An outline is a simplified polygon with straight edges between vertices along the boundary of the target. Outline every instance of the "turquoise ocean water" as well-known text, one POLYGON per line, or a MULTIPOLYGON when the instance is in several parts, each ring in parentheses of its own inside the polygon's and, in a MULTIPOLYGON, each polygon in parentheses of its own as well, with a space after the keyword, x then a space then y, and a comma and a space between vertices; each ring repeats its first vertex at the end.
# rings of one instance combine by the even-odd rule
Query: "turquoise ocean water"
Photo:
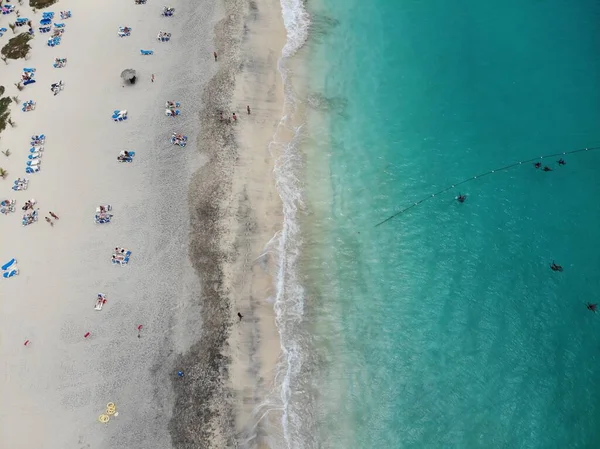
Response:
POLYGON ((528 164, 464 184, 459 190, 469 197, 463 205, 454 200, 458 190, 441 195, 380 226, 374 225, 400 209, 465 178, 532 157, 600 145, 600 3, 589 0, 506 1, 374 0, 324 0, 308 6, 312 21, 311 36, 299 57, 307 61, 310 105, 304 139, 305 197, 301 224, 302 250, 298 265, 305 296, 304 323, 309 330, 311 356, 304 359, 302 393, 316 406, 305 408, 313 425, 311 436, 289 433, 290 447, 362 448, 600 448, 600 387, 600 317, 586 310, 585 302, 600 302, 598 269, 600 260, 599 151, 566 156, 567 165, 559 168, 554 157, 544 161, 554 171, 545 173, 528 164), (548 269, 552 259, 564 267, 562 274, 548 269))

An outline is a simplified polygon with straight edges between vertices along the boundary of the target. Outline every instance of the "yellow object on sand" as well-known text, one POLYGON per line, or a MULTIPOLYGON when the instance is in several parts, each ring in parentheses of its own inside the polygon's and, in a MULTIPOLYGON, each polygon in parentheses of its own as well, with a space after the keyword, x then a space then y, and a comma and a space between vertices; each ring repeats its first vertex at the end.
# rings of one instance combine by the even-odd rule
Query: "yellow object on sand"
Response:
POLYGON ((107 415, 103 414, 99 416, 99 421, 102 423, 107 423, 110 419, 111 418, 107 415))
POLYGON ((110 408, 116 408, 116 406, 113 402, 109 402, 107 405, 107 409, 110 408))
POLYGON ((114 408, 107 408, 106 412, 108 416, 109 415, 114 415, 116 413, 116 409, 114 408))

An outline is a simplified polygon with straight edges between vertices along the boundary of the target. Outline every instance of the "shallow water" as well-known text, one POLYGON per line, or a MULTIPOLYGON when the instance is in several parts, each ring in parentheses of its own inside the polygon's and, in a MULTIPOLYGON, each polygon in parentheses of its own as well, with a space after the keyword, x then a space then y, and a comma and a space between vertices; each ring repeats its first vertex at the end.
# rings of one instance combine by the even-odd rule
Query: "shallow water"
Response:
POLYGON ((600 370, 597 316, 587 311, 584 303, 596 300, 599 234, 596 224, 600 216, 594 197, 600 186, 594 167, 600 162, 600 151, 566 156, 567 165, 559 168, 554 157, 543 162, 554 170, 545 174, 529 163, 463 184, 460 191, 469 197, 463 205, 454 200, 458 189, 427 201, 381 226, 374 226, 400 209, 466 178, 533 157, 598 145, 600 45, 594 30, 600 7, 592 1, 575 4, 563 1, 494 4, 469 1, 457 7, 440 1, 427 2, 379 0, 372 2, 325 0, 312 9, 312 36, 302 56, 310 68, 307 135, 305 141, 305 207, 302 224, 303 251, 299 268, 305 290, 304 323, 312 332, 312 341, 302 349, 313 354, 305 359, 303 394, 316 397, 316 412, 305 418, 318 423, 319 443, 296 435, 290 447, 376 447, 597 447, 600 439, 594 420, 600 397, 593 384, 600 370), (561 274, 548 269, 553 259, 565 267, 561 274))

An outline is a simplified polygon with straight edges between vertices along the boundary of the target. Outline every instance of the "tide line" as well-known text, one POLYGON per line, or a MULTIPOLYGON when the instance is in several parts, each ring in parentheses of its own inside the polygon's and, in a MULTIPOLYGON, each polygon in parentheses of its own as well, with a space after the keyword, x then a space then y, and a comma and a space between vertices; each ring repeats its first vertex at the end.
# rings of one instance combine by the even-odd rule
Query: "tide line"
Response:
POLYGON ((584 148, 570 151, 546 155, 514 163, 500 168, 494 169, 472 177, 463 180, 421 199, 418 201, 402 209, 375 225, 374 227, 378 227, 383 224, 423 203, 434 198, 439 195, 455 188, 458 186, 494 173, 504 171, 523 164, 535 162, 547 158, 559 156, 570 155, 583 152, 599 150, 600 146, 596 147, 584 148))

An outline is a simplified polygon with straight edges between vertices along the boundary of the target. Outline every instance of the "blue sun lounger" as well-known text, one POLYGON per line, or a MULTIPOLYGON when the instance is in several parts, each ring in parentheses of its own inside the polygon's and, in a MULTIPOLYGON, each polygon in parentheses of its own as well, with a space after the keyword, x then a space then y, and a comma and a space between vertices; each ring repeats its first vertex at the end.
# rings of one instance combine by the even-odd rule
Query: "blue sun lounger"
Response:
POLYGON ((55 14, 53 13, 55 12, 43 12, 42 15, 43 18, 46 19, 53 19, 55 14))
POLYGON ((63 23, 55 23, 53 24, 55 28, 64 28, 65 26, 65 24, 63 23))
POLYGON ((52 21, 52 20, 48 18, 43 18, 45 19, 40 20, 40 25, 45 26, 51 25, 52 21))
POLYGON ((140 50, 142 56, 143 55, 153 55, 153 50, 140 50))
POLYGON ((130 257, 132 253, 132 252, 128 250, 124 253, 124 257, 122 260, 118 259, 115 258, 111 259, 113 264, 118 264, 124 266, 122 265, 127 265, 130 260, 130 257))

